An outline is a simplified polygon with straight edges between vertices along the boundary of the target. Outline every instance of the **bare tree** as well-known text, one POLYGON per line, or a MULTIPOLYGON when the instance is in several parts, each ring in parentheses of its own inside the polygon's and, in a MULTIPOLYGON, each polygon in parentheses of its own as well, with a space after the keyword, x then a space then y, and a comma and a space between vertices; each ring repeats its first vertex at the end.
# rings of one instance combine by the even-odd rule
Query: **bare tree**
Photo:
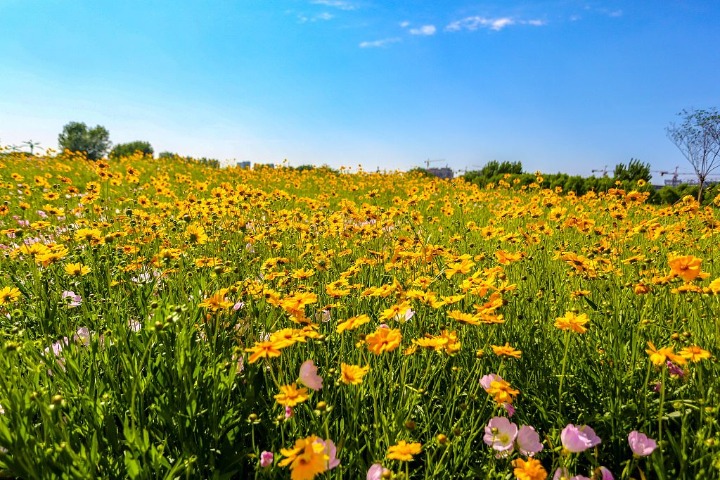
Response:
POLYGON ((668 137, 677 147, 689 162, 693 168, 699 182, 698 201, 701 201, 703 190, 708 176, 720 166, 720 115, 716 108, 705 110, 684 110, 678 114, 684 121, 679 125, 672 123, 666 130, 668 137))

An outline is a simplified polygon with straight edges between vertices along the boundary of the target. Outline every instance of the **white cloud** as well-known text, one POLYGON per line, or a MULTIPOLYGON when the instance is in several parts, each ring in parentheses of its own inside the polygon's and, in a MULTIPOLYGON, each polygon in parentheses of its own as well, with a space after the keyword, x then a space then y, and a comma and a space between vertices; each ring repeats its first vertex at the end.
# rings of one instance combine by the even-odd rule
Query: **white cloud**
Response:
POLYGON ((410 34, 415 35, 430 36, 435 34, 437 29, 434 25, 425 25, 419 28, 410 29, 409 32, 410 34))
POLYGON ((510 17, 491 18, 479 16, 471 16, 460 20, 452 22, 445 27, 446 31, 454 32, 463 30, 474 31, 482 28, 486 28, 495 31, 499 31, 509 26, 518 25, 543 26, 548 23, 544 20, 539 19, 523 20, 516 20, 510 17))
POLYGON ((372 41, 364 41, 359 44, 359 48, 377 48, 387 46, 387 45, 401 41, 401 39, 396 37, 392 37, 394 38, 390 38, 372 41))
POLYGON ((472 16, 450 23, 446 28, 447 31, 455 31, 466 30, 473 31, 482 28, 487 28, 498 31, 509 25, 513 25, 515 21, 508 17, 494 18, 496 19, 478 16, 472 16))
POLYGON ((502 18, 491 20, 490 27, 493 30, 498 31, 507 26, 512 25, 516 22, 510 18, 506 17, 502 18))
POLYGON ((620 17, 623 15, 623 11, 621 10, 614 10, 616 11, 612 11, 607 14, 611 17, 620 17))
POLYGON ((403 21, 398 25, 402 28, 407 28, 410 24, 410 22, 408 21, 403 21))
POLYGON ((312 0, 311 3, 314 4, 337 8, 343 10, 355 10, 356 6, 349 2, 344 0, 312 0))

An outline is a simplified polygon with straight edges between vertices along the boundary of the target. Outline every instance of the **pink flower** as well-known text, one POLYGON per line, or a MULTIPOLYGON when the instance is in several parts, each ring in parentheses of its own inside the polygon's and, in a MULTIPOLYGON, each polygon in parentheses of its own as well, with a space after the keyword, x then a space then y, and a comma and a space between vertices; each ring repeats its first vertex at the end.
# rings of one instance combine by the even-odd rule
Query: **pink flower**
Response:
POLYGON ((260 466, 264 468, 272 465, 274 458, 274 454, 271 452, 267 451, 263 451, 260 456, 260 466))
POLYGON ((336 447, 333 441, 329 439, 327 440, 322 440, 318 439, 317 442, 323 445, 325 449, 325 454, 329 456, 328 465, 325 471, 331 470, 340 465, 340 461, 336 457, 336 447))
POLYGON ((507 411, 508 415, 509 419, 510 418, 515 414, 515 410, 514 406, 510 403, 505 402, 500 406, 503 408, 507 411))
POLYGON ((307 360, 301 365, 299 378, 300 382, 309 388, 316 391, 322 389, 322 379, 317 373, 317 368, 314 364, 313 360, 307 360))
POLYGON ((495 450, 504 454, 510 454, 514 447, 513 443, 518 433, 518 429, 517 425, 511 422, 506 417, 493 417, 485 428, 485 434, 483 438, 484 442, 495 450))
POLYGON ((610 471, 610 470, 605 467, 601 466, 596 469, 593 478, 600 480, 614 480, 614 477, 610 471))
POLYGON ((492 381, 502 381, 503 379, 499 375, 492 373, 484 376, 480 379, 480 383, 484 390, 488 391, 490 389, 492 381))
POLYGON ((563 467, 561 467, 556 469, 553 476, 553 480, 569 480, 570 476, 569 472, 568 472, 567 468, 563 467))
POLYGON ((674 375, 679 377, 681 378, 685 375, 685 371, 680 367, 669 360, 667 360, 666 363, 667 368, 670 375, 674 375))
POLYGON ((654 439, 649 438, 644 434, 637 431, 631 431, 628 437, 628 442, 631 449, 636 456, 649 456, 657 448, 657 444, 654 439))
POLYGON ((580 475, 573 476, 571 477, 566 467, 557 468, 554 474, 553 480, 591 480, 590 478, 580 475))
POLYGON ((384 469, 382 465, 376 463, 371 466, 368 471, 366 476, 366 480, 381 480, 384 469))
POLYGON ((64 302, 70 307, 75 307, 81 305, 82 301, 82 297, 80 295, 76 295, 73 291, 63 291, 61 297, 64 302))
POLYGON ((77 329, 76 333, 73 337, 73 341, 74 340, 81 343, 85 346, 89 346, 90 342, 90 330, 86 327, 81 327, 77 329))
POLYGON ((542 450, 543 446, 539 439, 539 435, 532 426, 521 426, 518 432, 516 442, 518 449, 522 455, 528 456, 532 456, 542 450))
POLYGON ((285 419, 287 419, 291 418, 294 414, 293 410, 291 407, 287 406, 285 408, 285 419))
POLYGON ((563 447, 571 453, 579 453, 600 444, 601 440, 595 433, 593 429, 586 425, 578 427, 572 424, 570 424, 565 427, 561 433, 561 439, 563 447))

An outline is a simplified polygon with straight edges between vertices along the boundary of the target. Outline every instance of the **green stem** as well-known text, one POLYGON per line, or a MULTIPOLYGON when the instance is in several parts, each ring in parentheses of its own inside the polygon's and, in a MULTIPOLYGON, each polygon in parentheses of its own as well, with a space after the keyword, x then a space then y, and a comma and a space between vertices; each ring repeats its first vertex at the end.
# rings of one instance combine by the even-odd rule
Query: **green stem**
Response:
POLYGON ((563 386, 566 372, 567 360, 569 348, 570 339, 568 330, 566 331, 564 340, 565 342, 565 346, 559 383, 558 394, 558 417, 560 417, 562 413, 562 400, 563 386))
POLYGON ((660 400, 658 414, 658 444, 662 443, 662 432, 663 420, 662 422, 665 397, 665 387, 667 372, 667 368, 663 366, 662 372, 661 383, 660 400))

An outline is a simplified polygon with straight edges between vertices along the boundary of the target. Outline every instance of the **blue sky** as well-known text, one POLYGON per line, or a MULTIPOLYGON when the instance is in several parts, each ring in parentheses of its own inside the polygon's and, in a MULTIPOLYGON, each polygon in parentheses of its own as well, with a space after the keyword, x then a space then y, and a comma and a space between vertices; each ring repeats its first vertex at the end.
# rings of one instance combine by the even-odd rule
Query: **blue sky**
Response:
POLYGON ((17 144, 30 139, 55 149, 62 126, 72 120, 107 127, 115 144, 135 140, 149 140, 156 150, 239 161, 345 166, 401 170, 423 165, 426 159, 443 159, 431 165, 473 169, 491 160, 521 161, 526 170, 583 174, 637 158, 659 170, 691 168, 665 134, 665 128, 683 108, 720 107, 720 0, 577 1, 573 0, 500 1, 254 0, 163 1, 0 0, 0 144, 17 144))

